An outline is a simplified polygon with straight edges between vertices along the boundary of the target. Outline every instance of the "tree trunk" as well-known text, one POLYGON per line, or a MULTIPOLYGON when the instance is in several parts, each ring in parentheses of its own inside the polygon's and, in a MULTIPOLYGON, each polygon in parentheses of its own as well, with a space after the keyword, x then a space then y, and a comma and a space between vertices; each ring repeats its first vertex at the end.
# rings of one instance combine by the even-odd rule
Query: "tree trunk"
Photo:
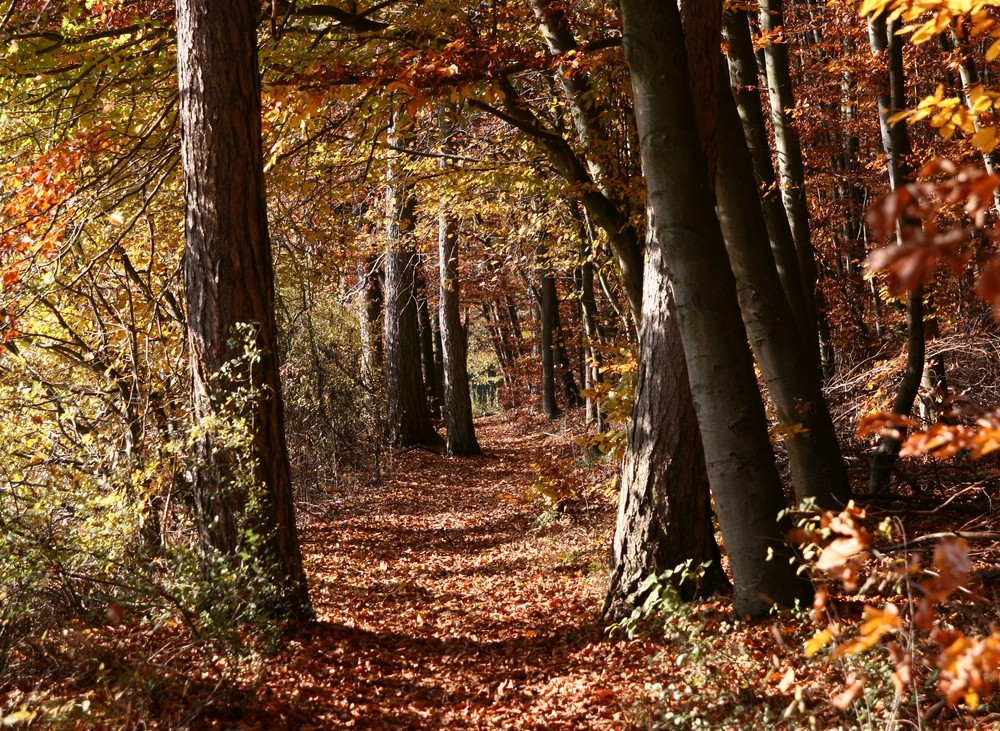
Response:
POLYGON ((379 273, 380 266, 378 257, 372 255, 358 264, 358 276, 361 295, 358 307, 362 362, 362 371, 365 379, 373 383, 381 382, 383 376, 384 356, 382 332, 383 302, 383 293, 379 273))
POLYGON ((260 83, 256 39, 256 4, 245 0, 179 0, 176 4, 182 148, 186 212, 185 268, 189 342, 195 418, 199 423, 227 418, 226 403, 236 385, 253 388, 253 403, 246 405, 252 426, 252 489, 237 484, 238 455, 220 445, 211 433, 198 438, 197 459, 194 493, 202 542, 235 560, 245 548, 244 529, 260 537, 261 560, 279 594, 278 608, 297 618, 309 618, 311 611, 296 531, 275 332, 273 267, 268 236, 261 139, 260 83), (260 357, 246 367, 249 384, 218 375, 244 351, 237 325, 248 327, 260 357), (260 506, 250 511, 248 502, 260 506))
MULTIPOLYGON (((767 228, 737 110, 732 96, 724 91, 719 97, 717 194, 720 220, 737 286, 741 312, 750 341, 777 412, 789 463, 797 501, 812 498, 820 507, 830 509, 843 507, 851 497, 849 479, 837 440, 836 432, 820 386, 819 375, 802 344, 788 303, 784 297, 768 242, 767 228)), ((729 80, 724 65, 721 78, 729 80)))
MULTIPOLYGON (((789 68, 787 47, 784 43, 771 40, 764 45, 767 84, 781 183, 781 192, 795 244, 804 299, 805 313, 813 323, 818 322, 815 300, 817 272, 809 222, 800 139, 792 118, 795 101, 789 68)), ((783 27, 783 15, 782 0, 760 0, 760 17, 761 32, 770 39, 783 27)))
MULTIPOLYGON (((890 185, 893 190, 906 184, 913 175, 906 161, 911 150, 908 132, 904 121, 889 123, 889 117, 904 108, 905 98, 902 40, 896 33, 898 22, 887 28, 883 17, 869 20, 869 34, 873 54, 888 57, 886 83, 879 96, 879 119, 884 149, 886 153, 890 185)), ((925 342, 923 288, 919 287, 907 294, 907 357, 906 366, 892 409, 894 414, 909 415, 919 390, 925 362, 925 342)), ((892 474, 903 440, 894 436, 885 436, 873 456, 869 476, 869 492, 879 494, 888 490, 892 474)))
POLYGON ((421 371, 426 390, 431 418, 437 419, 441 418, 441 405, 443 401, 443 385, 437 381, 437 372, 435 368, 434 339, 434 326, 435 318, 431 317, 426 284, 423 274, 424 263, 422 257, 418 262, 416 269, 415 291, 417 299, 417 307, 420 348, 421 371))
POLYGON ((810 588, 786 559, 789 553, 777 515, 785 508, 781 484, 769 442, 766 420, 741 319, 736 291, 714 205, 714 197, 695 126, 684 41, 677 5, 649 0, 621 0, 624 45, 631 76, 644 172, 648 185, 649 246, 661 246, 674 297, 693 398, 704 445, 706 464, 734 580, 736 611, 743 616, 765 615, 775 603, 788 606, 809 596, 810 588), (772 551, 780 558, 768 561, 772 551))
POLYGON ((646 578, 689 562, 693 569, 710 563, 700 582, 684 580, 682 573, 672 577, 674 585, 684 599, 706 596, 726 588, 729 582, 723 571, 711 521, 711 503, 699 428, 690 395, 691 391, 661 250, 648 246, 645 261, 644 301, 636 391, 627 449, 621 468, 621 487, 618 517, 611 555, 611 583, 605 600, 604 617, 610 621, 619 621, 645 600, 639 589, 646 578))
POLYGON ((735 10, 724 14, 724 36, 729 48, 728 58, 730 82, 740 115, 758 186, 762 199, 771 249, 783 291, 791 309, 808 355, 817 368, 819 363, 817 329, 817 323, 807 307, 795 244, 774 168, 765 119, 762 111, 758 89, 760 77, 749 28, 748 16, 745 10, 735 10))
POLYGON ((555 279, 548 262, 547 249, 543 244, 535 248, 540 281, 537 300, 538 301, 540 332, 540 356, 542 368, 542 411, 549 418, 556 418, 561 412, 556 402, 555 373, 556 322, 558 305, 555 279))
MULTIPOLYGON (((391 441, 398 446, 438 444, 440 440, 432 425, 422 376, 415 282, 415 271, 418 257, 412 241, 413 220, 416 203, 405 180, 398 177, 395 168, 390 163, 387 190, 387 225, 385 262, 385 306, 384 329, 386 392, 391 441)), ((397 113, 389 136, 396 137, 402 124, 401 113, 397 113)))
MULTIPOLYGON (((474 431, 471 397, 467 369, 467 340, 462 325, 460 312, 457 226, 443 205, 439 213, 438 257, 439 261, 439 330, 441 337, 444 370, 443 391, 444 413, 447 431, 446 448, 449 455, 462 457, 482 453, 474 431)), ((452 126, 448 110, 442 106, 439 110, 439 125, 443 142, 442 149, 448 152, 447 139, 452 126)))

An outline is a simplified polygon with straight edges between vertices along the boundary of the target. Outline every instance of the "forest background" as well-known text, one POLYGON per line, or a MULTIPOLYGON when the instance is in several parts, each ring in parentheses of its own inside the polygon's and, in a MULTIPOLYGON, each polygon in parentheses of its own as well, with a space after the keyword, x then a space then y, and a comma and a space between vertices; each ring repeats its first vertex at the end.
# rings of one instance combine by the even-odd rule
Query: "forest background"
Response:
MULTIPOLYGON (((891 686, 893 720, 904 706, 919 725, 926 701, 986 713, 1000 657, 987 605, 994 555, 968 546, 995 542, 990 455, 1000 446, 995 365, 1000 286, 993 221, 999 206, 994 78, 1000 31, 990 3, 952 0, 695 4, 503 3, 383 2, 365 8, 297 2, 208 2, 8 0, 0 6, 0 268, 2 320, 0 459, 0 672, 18 673, 33 650, 68 626, 178 626, 200 643, 214 668, 252 626, 277 643, 276 629, 313 618, 296 528, 333 485, 378 484, 395 470, 400 449, 440 448, 456 460, 480 453, 473 414, 498 409, 535 408, 553 420, 568 408, 589 426, 579 454, 588 467, 542 462, 524 499, 557 520, 602 492, 599 462, 614 465, 618 507, 603 618, 628 635, 671 606, 731 592, 734 617, 760 618, 779 608, 813 607, 803 654, 832 662, 881 651, 884 671, 850 672, 835 706, 846 710, 891 686), (910 509, 945 503, 973 514, 947 529, 921 566, 892 510, 902 496, 910 509)), ((26 705, 5 716, 13 725, 36 717, 26 705)))

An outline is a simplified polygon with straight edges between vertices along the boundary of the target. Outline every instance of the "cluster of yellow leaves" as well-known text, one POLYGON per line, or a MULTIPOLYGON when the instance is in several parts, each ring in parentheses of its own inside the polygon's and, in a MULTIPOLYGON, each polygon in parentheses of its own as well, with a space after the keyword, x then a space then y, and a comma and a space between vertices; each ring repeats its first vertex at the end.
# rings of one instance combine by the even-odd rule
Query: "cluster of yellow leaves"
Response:
MULTIPOLYGON (((960 37, 984 37, 992 40, 985 54, 986 61, 991 61, 1000 56, 1000 27, 989 11, 997 0, 862 0, 858 13, 863 16, 886 14, 889 21, 898 19, 906 24, 898 33, 910 33, 913 44, 921 44, 936 37, 950 28, 960 37)), ((971 136, 971 144, 985 154, 992 153, 1000 143, 1000 135, 989 119, 1000 96, 977 85, 968 91, 966 100, 956 97, 944 97, 944 86, 939 86, 936 93, 923 99, 915 110, 904 111, 890 117, 890 122, 906 119, 911 122, 927 118, 945 139, 951 139, 959 129, 971 136)))
MULTIPOLYGON (((886 14, 888 22, 898 19, 906 24, 899 33, 910 33, 912 42, 920 44, 932 39, 949 28, 953 28, 961 35, 965 32, 960 21, 967 17, 972 25, 967 34, 974 37, 985 34, 993 39, 1000 39, 1000 30, 988 10, 997 4, 994 0, 863 0, 858 11, 861 16, 886 14)), ((995 40, 987 51, 986 57, 989 62, 1000 55, 1000 40, 995 40)))
POLYGON ((931 126, 939 131, 942 138, 951 139, 959 129, 971 136, 970 141, 972 145, 982 152, 988 154, 993 152, 1000 143, 1000 137, 996 128, 982 123, 984 116, 992 113, 1000 99, 1000 94, 988 90, 978 84, 968 90, 966 102, 958 97, 944 97, 944 85, 939 85, 935 93, 924 98, 914 110, 905 110, 890 117, 889 122, 893 123, 904 119, 913 122, 928 118, 931 126))

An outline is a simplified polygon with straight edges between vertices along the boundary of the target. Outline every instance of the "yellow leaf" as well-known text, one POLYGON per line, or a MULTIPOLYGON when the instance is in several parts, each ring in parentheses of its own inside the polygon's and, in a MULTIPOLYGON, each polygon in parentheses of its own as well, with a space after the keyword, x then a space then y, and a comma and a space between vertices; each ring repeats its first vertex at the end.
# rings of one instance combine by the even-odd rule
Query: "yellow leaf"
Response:
POLYGON ((989 62, 995 60, 1000 54, 1000 40, 998 40, 993 42, 987 50, 985 54, 985 59, 989 62))
POLYGON ((829 629, 825 629, 816 633, 810 640, 806 642, 804 650, 804 656, 809 659, 816 654, 820 650, 828 644, 833 637, 833 632, 829 629))
POLYGON ((983 153, 988 154, 994 151, 998 144, 997 129, 990 127, 982 127, 971 139, 972 144, 983 153))

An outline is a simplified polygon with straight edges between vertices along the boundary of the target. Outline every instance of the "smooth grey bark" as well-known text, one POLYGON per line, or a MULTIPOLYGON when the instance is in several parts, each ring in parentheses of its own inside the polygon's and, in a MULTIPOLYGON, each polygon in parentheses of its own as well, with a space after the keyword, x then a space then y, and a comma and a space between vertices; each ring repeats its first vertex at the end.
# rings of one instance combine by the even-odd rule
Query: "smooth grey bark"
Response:
POLYGON ((439 317, 444 369, 444 414, 447 431, 446 444, 447 454, 455 456, 469 456, 482 452, 474 431, 471 398, 467 370, 466 344, 460 316, 457 226, 443 209, 439 219, 439 284, 440 288, 439 317))
POLYGON ((245 529, 260 537, 259 557, 278 593, 277 610, 303 620, 312 615, 296 529, 279 372, 274 305, 273 263, 268 235, 261 135, 260 79, 257 53, 256 4, 247 0, 179 0, 176 5, 182 160, 185 191, 185 279, 188 314, 189 355, 192 374, 194 414, 197 422, 226 417, 225 403, 236 385, 253 389, 254 396, 247 408, 252 426, 252 477, 258 493, 252 497, 237 483, 238 457, 206 433, 197 440, 194 492, 201 541, 235 560, 245 548, 245 529), (218 376, 245 348, 234 329, 239 324, 253 326, 253 345, 261 355, 248 369, 249 384, 218 376))
POLYGON ((701 581, 685 580, 681 573, 671 578, 683 599, 707 596, 729 586, 722 566, 712 524, 712 510, 700 433, 688 383, 687 368, 673 309, 662 251, 653 245, 646 250, 643 323, 640 333, 640 353, 633 412, 628 434, 628 446, 620 471, 621 488, 617 521, 610 560, 611 578, 603 612, 606 620, 618 621, 642 603, 641 587, 646 578, 689 562, 693 569, 709 564, 701 581))
MULTIPOLYGON (((781 193, 796 249, 804 299, 805 314, 813 322, 818 322, 815 292, 818 277, 810 228, 800 139, 791 114, 796 106, 789 67, 787 47, 783 43, 770 40, 763 45, 768 93, 781 183, 781 193)), ((782 0, 760 0, 759 20, 762 33, 771 38, 784 23, 782 0)))
POLYGON ((773 163, 767 128, 758 91, 760 76, 749 27, 749 19, 745 10, 733 10, 723 15, 723 32, 729 51, 727 56, 730 80, 762 200, 771 249, 782 289, 789 304, 805 349, 812 362, 819 364, 817 323, 807 307, 797 253, 773 163))
POLYGON ((811 588, 787 559, 790 552, 777 516, 786 507, 767 432, 767 425, 737 300, 735 280, 729 266, 707 168, 695 128, 684 36, 676 4, 647 0, 621 0, 624 46, 632 81, 643 166, 648 188, 648 245, 661 247, 673 294, 695 408, 703 442, 708 475, 734 579, 736 612, 744 617, 765 615, 775 603, 787 606, 809 597, 811 588), (778 560, 767 560, 773 550, 778 560))
MULTIPOLYGON (((850 498, 850 482, 837 439, 836 431, 821 389, 819 375, 802 344, 788 303, 783 294, 768 241, 768 231, 737 109, 732 95, 724 92, 719 94, 717 195, 719 217, 730 261, 737 283, 737 291, 744 324, 777 414, 789 460, 789 465, 797 501, 812 499, 820 508, 833 509, 844 507, 850 498)), ((721 65, 723 84, 729 82, 726 67, 721 65)))
MULTIPOLYGON (((387 174, 387 220, 384 271, 385 302, 384 307, 384 351, 387 407, 390 437, 393 444, 400 446, 436 444, 441 441, 432 425, 422 373, 420 349, 415 274, 418 258, 412 238, 416 202, 406 181, 398 173, 391 159, 387 174)), ((397 139, 405 123, 397 111, 390 132, 390 139, 397 139)))
MULTIPOLYGON (((890 185, 893 190, 908 183, 913 174, 906 160, 912 149, 904 120, 890 124, 889 118, 905 107, 905 95, 902 40, 895 32, 898 28, 897 22, 887 28, 884 18, 869 18, 869 34, 872 53, 887 58, 886 84, 879 93, 879 122, 887 162, 890 185)), ((907 293, 907 359, 903 377, 893 403, 892 413, 909 416, 919 390, 924 368, 926 345, 923 292, 921 286, 907 293)), ((881 494, 888 490, 892 473, 902 445, 901 437, 886 435, 882 440, 872 458, 869 476, 869 491, 873 494, 881 494)))

